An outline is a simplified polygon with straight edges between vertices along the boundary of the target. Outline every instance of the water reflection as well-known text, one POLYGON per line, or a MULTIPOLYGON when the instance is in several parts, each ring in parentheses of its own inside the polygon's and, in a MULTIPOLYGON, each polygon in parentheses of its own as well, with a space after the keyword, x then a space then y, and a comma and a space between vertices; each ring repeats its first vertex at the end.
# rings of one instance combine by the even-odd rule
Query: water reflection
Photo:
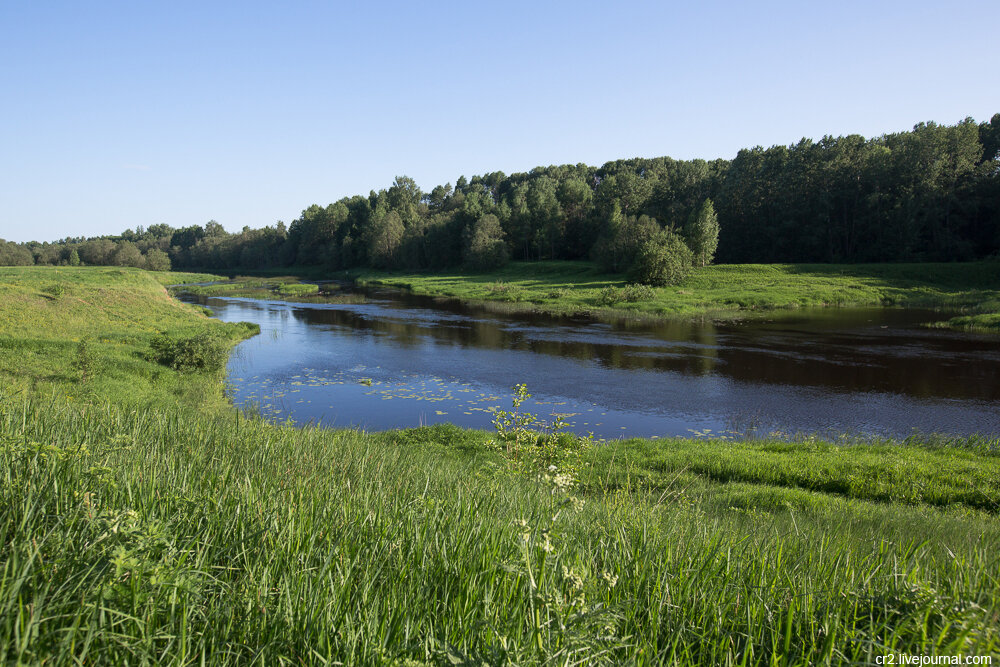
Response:
POLYGON ((840 431, 905 435, 914 430, 959 433, 1000 433, 1000 348, 997 337, 924 329, 916 325, 942 315, 914 310, 840 309, 805 311, 738 323, 686 322, 609 324, 574 318, 505 314, 388 290, 373 289, 364 304, 294 304, 236 299, 204 299, 222 320, 258 322, 264 334, 242 344, 229 367, 237 403, 259 402, 279 417, 380 429, 443 421, 488 428, 490 406, 509 407, 509 387, 524 381, 537 396, 532 411, 571 413, 575 430, 603 436, 689 434, 691 429, 720 432, 734 427, 789 431, 840 431))

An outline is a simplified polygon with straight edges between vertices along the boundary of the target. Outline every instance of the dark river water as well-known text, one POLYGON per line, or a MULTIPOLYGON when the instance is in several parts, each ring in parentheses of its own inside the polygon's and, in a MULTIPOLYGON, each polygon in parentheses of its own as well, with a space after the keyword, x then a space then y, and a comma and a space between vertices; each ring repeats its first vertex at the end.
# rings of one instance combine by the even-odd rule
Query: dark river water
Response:
POLYGON ((943 318, 938 312, 892 309, 815 309, 776 314, 767 319, 725 323, 608 324, 580 318, 493 314, 481 309, 375 288, 364 305, 306 304, 226 298, 201 299, 221 320, 257 322, 262 334, 239 345, 228 364, 234 404, 295 422, 378 430, 444 422, 491 429, 491 407, 510 409, 511 386, 523 382, 534 396, 522 408, 546 418, 561 413, 576 432, 607 438, 635 436, 796 434, 803 433, 906 436, 914 432, 1000 435, 1000 337, 920 328, 919 323, 943 318))

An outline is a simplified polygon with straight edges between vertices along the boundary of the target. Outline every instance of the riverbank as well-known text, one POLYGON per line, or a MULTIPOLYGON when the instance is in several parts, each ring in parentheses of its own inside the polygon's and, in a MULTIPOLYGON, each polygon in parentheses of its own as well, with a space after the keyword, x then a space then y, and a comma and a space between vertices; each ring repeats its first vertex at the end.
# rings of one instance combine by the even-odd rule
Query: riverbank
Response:
POLYGON ((168 298, 152 276, 130 269, 26 269, 0 270, 0 369, 4 382, 22 382, 0 402, 0 569, 0 644, 9 663, 164 662, 348 664, 547 663, 663 664, 874 662, 886 653, 1000 655, 1000 584, 995 577, 1000 530, 1000 462, 996 442, 980 438, 872 443, 729 441, 710 439, 632 440, 583 449, 575 465, 546 478, 518 471, 492 434, 448 425, 380 433, 280 426, 224 409, 220 373, 202 369, 176 370, 148 358, 160 330, 178 339, 216 331, 231 345, 249 333, 168 298), (79 351, 82 340, 93 340, 101 362, 83 373, 79 351))
POLYGON ((111 401, 140 406, 178 404, 224 412, 232 409, 223 393, 224 367, 208 373, 176 373, 149 358, 152 341, 163 333, 170 339, 179 340, 200 335, 216 336, 226 348, 257 332, 254 326, 224 324, 210 317, 204 309, 181 303, 169 295, 161 280, 204 278, 204 274, 153 274, 132 268, 2 267, 0 271, 0 382, 6 397, 29 394, 54 400, 83 401, 111 401))
POLYGON ((214 284, 180 284, 173 287, 174 292, 204 297, 223 297, 246 298, 265 300, 278 300, 299 303, 365 303, 364 296, 343 290, 337 282, 303 282, 297 276, 284 276, 262 277, 239 276, 229 279, 216 275, 214 284))
POLYGON ((698 269, 683 285, 659 288, 629 288, 620 274, 606 274, 590 262, 513 262, 503 269, 486 273, 447 272, 439 275, 359 270, 346 274, 361 285, 383 285, 408 289, 416 293, 479 303, 499 310, 544 312, 562 315, 585 315, 601 318, 701 318, 736 319, 778 309, 837 306, 896 306, 966 311, 969 315, 939 325, 997 331, 1000 324, 995 316, 979 317, 1000 311, 1000 264, 993 262, 938 264, 798 265, 714 265, 698 269))
POLYGON ((335 279, 365 286, 387 286, 441 299, 454 299, 500 313, 542 313, 559 316, 583 316, 605 321, 631 320, 699 319, 730 320, 757 317, 779 310, 822 307, 911 307, 964 313, 947 319, 927 322, 930 327, 993 333, 1000 331, 1000 266, 995 262, 843 265, 829 264, 795 265, 713 265, 699 269, 680 286, 657 288, 626 283, 621 274, 607 274, 590 262, 553 261, 549 262, 513 262, 502 269, 483 273, 453 271, 432 274, 360 269, 330 273, 314 266, 286 275, 271 271, 267 276, 216 277, 220 284, 185 286, 177 289, 194 295, 268 299, 309 303, 355 303, 361 296, 337 293, 336 284, 317 285, 316 281, 335 279))

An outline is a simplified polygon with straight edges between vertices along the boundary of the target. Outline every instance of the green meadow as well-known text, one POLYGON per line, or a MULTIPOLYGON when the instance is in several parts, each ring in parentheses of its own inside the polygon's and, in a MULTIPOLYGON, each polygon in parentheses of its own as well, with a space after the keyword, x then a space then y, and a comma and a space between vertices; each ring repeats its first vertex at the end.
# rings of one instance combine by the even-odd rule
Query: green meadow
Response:
POLYGON ((160 281, 206 279, 205 274, 153 274, 132 268, 0 267, 0 378, 6 396, 56 397, 60 400, 90 402, 104 400, 156 406, 175 401, 192 408, 228 409, 222 389, 223 372, 177 374, 146 357, 153 339, 163 333, 177 338, 209 331, 232 344, 257 332, 246 325, 227 325, 212 319, 201 309, 180 303, 169 295, 160 281), (80 361, 94 368, 85 382, 81 382, 80 361))
POLYGON ((300 281, 299 277, 289 276, 261 277, 237 276, 231 279, 220 277, 215 278, 217 284, 207 285, 180 285, 175 290, 197 296, 237 297, 241 298, 268 299, 307 303, 361 303, 365 301, 363 296, 349 293, 340 293, 339 284, 332 282, 324 282, 320 284, 300 281))
MULTIPOLYGON (((774 665, 879 664, 887 654, 1000 656, 1000 441, 984 437, 864 441, 667 439, 591 443, 567 436, 541 437, 528 425, 487 433, 446 425, 381 433, 294 427, 239 413, 228 405, 216 354, 255 332, 245 325, 223 324, 169 297, 162 284, 203 280, 109 268, 0 268, 0 654, 6 664, 421 665, 774 665)), ((675 303, 678 313, 713 311, 732 287, 732 310, 789 305, 793 287, 767 288, 801 274, 805 304, 863 302, 978 307, 996 297, 996 281, 984 263, 962 271, 949 265, 844 274, 798 273, 791 267, 718 267, 700 273, 705 292, 657 291, 654 301, 628 303, 626 309, 659 315, 675 303)), ((522 266, 483 276, 362 276, 435 294, 490 301, 498 283, 530 296, 564 289, 567 308, 591 311, 602 289, 623 287, 586 264, 560 264, 526 277, 522 266)), ((270 281, 258 286, 272 292, 292 281, 270 281)))
POLYGON ((682 285, 667 287, 628 286, 620 274, 604 274, 597 265, 589 262, 513 262, 501 269, 486 273, 440 273, 430 274, 359 270, 350 274, 360 283, 403 287, 422 294, 478 302, 498 310, 524 310, 566 314, 586 314, 599 317, 695 317, 738 318, 776 309, 835 306, 893 306, 935 308, 960 311, 966 313, 942 326, 997 330, 997 313, 1000 309, 1000 266, 997 262, 897 264, 770 264, 712 265, 697 269, 682 285))

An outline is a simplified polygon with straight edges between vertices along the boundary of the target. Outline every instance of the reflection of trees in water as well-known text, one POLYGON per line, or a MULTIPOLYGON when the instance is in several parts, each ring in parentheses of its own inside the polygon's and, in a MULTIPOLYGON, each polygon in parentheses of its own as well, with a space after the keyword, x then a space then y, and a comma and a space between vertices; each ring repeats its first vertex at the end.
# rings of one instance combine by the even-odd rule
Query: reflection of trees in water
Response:
POLYGON ((795 335, 791 332, 778 336, 747 335, 742 332, 725 331, 718 350, 721 369, 727 377, 745 382, 823 387, 840 391, 889 392, 920 398, 949 398, 991 401, 1000 400, 1000 386, 994 378, 1000 377, 1000 361, 995 348, 975 338, 944 336, 933 341, 904 332, 895 335, 869 336, 861 332, 856 335, 795 335))
POLYGON ((663 371, 700 376, 715 374, 741 382, 817 387, 845 391, 880 391, 922 398, 940 397, 989 401, 1000 400, 1000 354, 993 339, 925 331, 879 330, 879 322, 904 323, 915 316, 902 311, 866 312, 821 313, 815 320, 800 315, 766 323, 727 325, 690 321, 603 323, 527 313, 483 316, 481 311, 454 302, 432 303, 425 297, 409 294, 397 300, 376 305, 320 308, 240 302, 239 307, 259 311, 262 319, 285 321, 290 317, 301 323, 342 328, 361 336, 384 337, 399 348, 410 349, 433 344, 478 349, 527 351, 593 363, 609 369, 663 371))
MULTIPOLYGON (((634 370, 657 370, 699 375, 713 372, 716 356, 714 327, 711 323, 694 326, 688 323, 670 323, 647 342, 631 336, 629 344, 579 340, 579 327, 598 326, 605 328, 610 337, 619 333, 615 328, 579 322, 576 331, 569 331, 565 324, 541 323, 534 321, 493 320, 484 318, 428 317, 429 311, 423 310, 409 317, 405 308, 386 312, 384 316, 373 310, 296 308, 291 313, 302 322, 343 328, 363 335, 384 336, 400 348, 411 348, 424 345, 429 338, 437 344, 482 349, 526 351, 596 363, 607 368, 634 370), (557 340, 561 328, 574 340, 557 340)), ((597 339, 603 332, 599 329, 590 334, 597 339)))

